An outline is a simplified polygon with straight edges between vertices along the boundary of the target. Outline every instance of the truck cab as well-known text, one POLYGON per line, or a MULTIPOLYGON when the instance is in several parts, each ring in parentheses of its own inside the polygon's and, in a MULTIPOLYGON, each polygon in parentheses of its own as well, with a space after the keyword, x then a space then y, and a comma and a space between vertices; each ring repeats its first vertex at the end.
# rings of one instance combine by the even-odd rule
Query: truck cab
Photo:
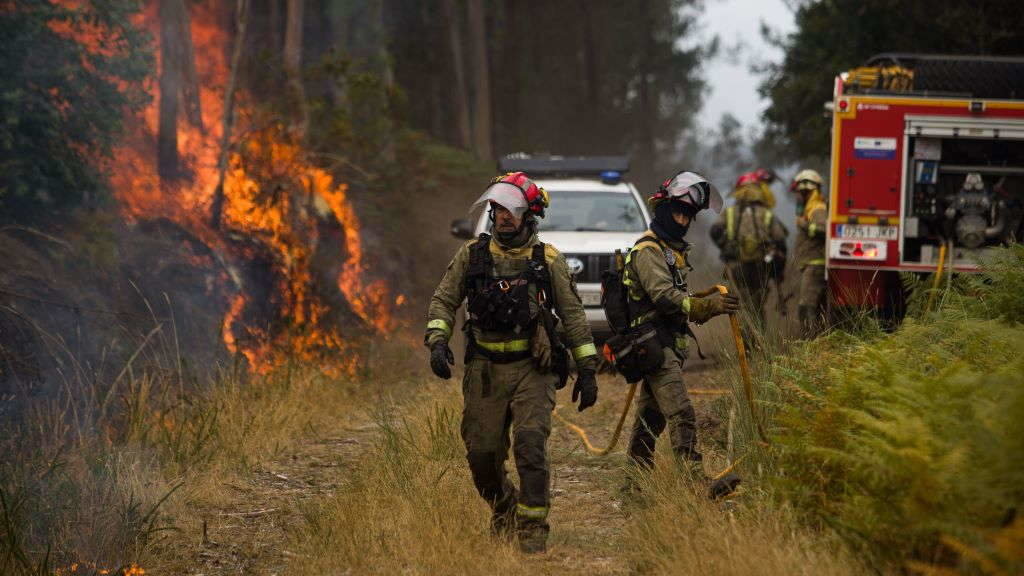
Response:
MULTIPOLYGON (((615 250, 626 251, 647 228, 650 218, 646 205, 635 186, 622 178, 629 167, 628 157, 576 157, 516 155, 503 158, 498 164, 501 172, 523 171, 550 195, 550 204, 543 219, 539 219, 538 232, 541 240, 554 246, 565 256, 574 279, 592 332, 597 340, 611 334, 601 303, 601 272, 614 268, 615 250)), ((487 210, 470 220, 457 220, 452 223, 452 232, 456 237, 469 239, 489 231, 490 225, 487 210)))

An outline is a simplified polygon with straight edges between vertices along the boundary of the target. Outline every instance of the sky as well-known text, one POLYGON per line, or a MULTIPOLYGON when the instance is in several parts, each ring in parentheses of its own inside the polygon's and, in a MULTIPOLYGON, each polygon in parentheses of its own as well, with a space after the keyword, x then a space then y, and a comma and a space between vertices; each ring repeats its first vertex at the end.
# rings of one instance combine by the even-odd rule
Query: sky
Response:
POLYGON ((793 15, 781 0, 706 0, 705 12, 701 18, 705 32, 709 37, 716 35, 720 38, 722 54, 705 65, 705 74, 709 88, 699 122, 704 128, 716 127, 721 114, 731 112, 746 127, 759 126, 761 113, 767 106, 767 102, 759 97, 757 90, 761 77, 750 70, 751 63, 766 60, 777 61, 782 57, 781 51, 770 47, 761 37, 760 26, 762 21, 774 30, 784 33, 790 33, 794 27, 793 15), (739 42, 741 46, 738 59, 730 59, 727 54, 739 42))

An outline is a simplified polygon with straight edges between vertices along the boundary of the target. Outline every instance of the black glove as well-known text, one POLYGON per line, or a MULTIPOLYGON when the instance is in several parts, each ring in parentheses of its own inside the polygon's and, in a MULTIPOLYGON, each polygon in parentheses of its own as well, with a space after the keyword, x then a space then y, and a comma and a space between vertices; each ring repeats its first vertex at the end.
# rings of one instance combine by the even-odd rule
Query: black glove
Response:
POLYGON ((738 298, 732 294, 726 294, 716 293, 707 298, 711 316, 715 316, 723 314, 730 314, 738 312, 740 308, 740 303, 738 298))
POLYGON ((430 362, 433 373, 438 377, 446 380, 451 378, 451 370, 449 366, 454 364, 454 355, 446 342, 442 341, 437 341, 431 347, 431 353, 430 362))
POLYGON ((578 411, 582 411, 594 405, 597 401, 598 389, 594 370, 580 370, 573 388, 572 397, 573 402, 579 401, 578 411))

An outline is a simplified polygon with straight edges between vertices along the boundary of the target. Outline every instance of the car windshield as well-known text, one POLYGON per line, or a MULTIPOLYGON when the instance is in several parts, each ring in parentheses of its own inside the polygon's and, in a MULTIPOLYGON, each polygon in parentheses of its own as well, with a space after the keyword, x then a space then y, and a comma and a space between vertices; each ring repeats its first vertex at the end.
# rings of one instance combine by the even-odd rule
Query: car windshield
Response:
POLYGON ((544 218, 539 220, 539 231, 589 231, 612 232, 641 232, 647 229, 647 225, 640 207, 632 194, 619 192, 585 191, 561 191, 550 193, 551 202, 544 218))

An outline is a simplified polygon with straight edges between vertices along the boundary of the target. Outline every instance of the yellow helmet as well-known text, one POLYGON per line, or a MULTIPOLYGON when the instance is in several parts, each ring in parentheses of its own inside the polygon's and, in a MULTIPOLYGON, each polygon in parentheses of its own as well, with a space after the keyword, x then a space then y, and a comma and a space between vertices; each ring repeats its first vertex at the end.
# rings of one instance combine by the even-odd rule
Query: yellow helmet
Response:
POLYGON ((810 169, 804 169, 797 174, 793 179, 791 185, 791 190, 794 191, 811 188, 815 188, 822 189, 824 182, 821 176, 817 171, 810 169))

